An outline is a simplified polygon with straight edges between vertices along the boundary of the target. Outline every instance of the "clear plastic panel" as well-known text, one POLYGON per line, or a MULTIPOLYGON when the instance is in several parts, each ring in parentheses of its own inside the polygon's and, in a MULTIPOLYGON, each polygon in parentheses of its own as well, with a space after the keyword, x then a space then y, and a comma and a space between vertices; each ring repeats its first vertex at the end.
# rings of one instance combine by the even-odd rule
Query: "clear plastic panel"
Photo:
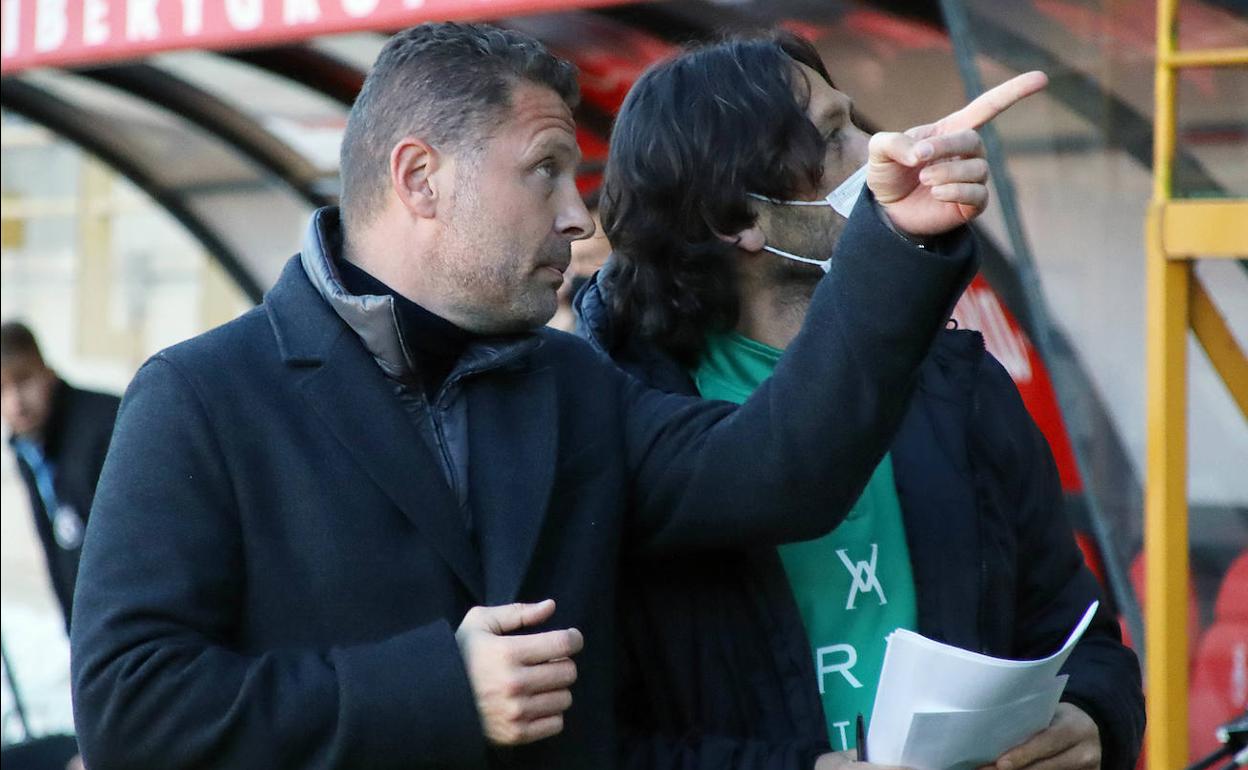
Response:
POLYGON ((291 189, 212 134, 163 109, 112 88, 78 76, 55 71, 41 71, 27 76, 30 82, 82 110, 82 121, 99 128, 121 143, 126 155, 156 181, 163 193, 188 205, 234 253, 240 263, 264 288, 272 283, 286 259, 295 249, 310 209, 291 189), (244 208, 227 204, 241 198, 249 203, 244 208), (273 233, 284 230, 286 237, 277 239, 273 233), (218 212, 212 204, 222 204, 223 210, 218 212))
POLYGON ((182 51, 153 57, 148 62, 191 83, 230 104, 259 122, 284 142, 298 151, 316 167, 328 175, 337 174, 338 152, 348 110, 338 102, 316 91, 258 68, 205 52, 182 51))

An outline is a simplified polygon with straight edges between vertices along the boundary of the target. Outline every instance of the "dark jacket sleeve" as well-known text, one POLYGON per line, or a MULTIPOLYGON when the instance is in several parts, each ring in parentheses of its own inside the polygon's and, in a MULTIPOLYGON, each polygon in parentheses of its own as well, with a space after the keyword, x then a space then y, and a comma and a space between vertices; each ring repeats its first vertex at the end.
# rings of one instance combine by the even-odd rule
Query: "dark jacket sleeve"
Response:
POLYGON ((685 547, 753 546, 813 538, 834 528, 856 500, 893 438, 916 380, 918 367, 975 269, 973 238, 962 230, 947 251, 929 251, 912 246, 885 225, 869 193, 862 196, 838 242, 830 273, 820 281, 803 327, 771 376, 739 409, 651 390, 630 378, 624 385, 627 415, 625 452, 634 474, 639 543, 652 552, 685 547))
POLYGON ((978 448, 1002 479, 1001 487, 1015 492, 1007 503, 1017 512, 1019 552, 1015 626, 1017 656, 1025 658, 1047 656, 1060 647, 1092 601, 1101 600, 1101 607, 1064 666, 1063 672, 1071 676, 1062 699, 1077 706, 1094 719, 1100 731, 1103 770, 1130 770, 1135 767, 1142 740, 1145 717, 1139 664, 1135 653, 1122 644, 1118 623, 1106 606, 1098 583, 1085 565, 1064 508, 1059 475, 1046 440, 1029 415, 1009 375, 996 360, 987 354, 976 397, 975 429, 980 443, 978 448))
POLYGON ((83 551, 71 639, 75 722, 85 762, 92 770, 197 767, 233 768, 483 766, 484 743, 469 684, 450 625, 440 621, 371 643, 327 649, 284 649, 250 655, 229 645, 247 581, 242 544, 234 494, 215 430, 203 402, 173 363, 159 356, 142 367, 126 395, 99 487, 83 551))

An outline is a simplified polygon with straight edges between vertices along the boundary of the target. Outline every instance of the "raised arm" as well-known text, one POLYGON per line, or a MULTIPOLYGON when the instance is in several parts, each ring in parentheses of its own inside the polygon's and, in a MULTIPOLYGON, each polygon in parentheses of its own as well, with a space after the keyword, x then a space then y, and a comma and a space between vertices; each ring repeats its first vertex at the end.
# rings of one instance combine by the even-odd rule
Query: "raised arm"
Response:
POLYGON ((815 292, 802 329, 767 382, 734 413, 678 403, 634 385, 625 393, 629 424, 628 459, 635 472, 641 543, 659 549, 692 545, 723 546, 785 542, 816 537, 839 524, 889 446, 908 402, 919 366, 976 268, 972 238, 963 226, 987 205, 987 170, 982 143, 974 129, 1045 86, 1047 77, 1034 71, 996 87, 952 115, 902 134, 877 133, 870 141, 867 186, 838 241, 829 272, 815 292), (918 237, 936 248, 922 248, 909 239, 918 237))
POLYGON ((888 228, 875 209, 873 197, 864 193, 841 236, 830 271, 816 291, 805 324, 769 380, 735 411, 728 405, 662 394, 630 381, 625 386, 628 461, 635 474, 636 508, 643 547, 658 549, 754 545, 812 538, 835 527, 855 500, 889 444, 905 409, 919 364, 975 269, 971 237, 962 234, 947 254, 919 249, 888 228))

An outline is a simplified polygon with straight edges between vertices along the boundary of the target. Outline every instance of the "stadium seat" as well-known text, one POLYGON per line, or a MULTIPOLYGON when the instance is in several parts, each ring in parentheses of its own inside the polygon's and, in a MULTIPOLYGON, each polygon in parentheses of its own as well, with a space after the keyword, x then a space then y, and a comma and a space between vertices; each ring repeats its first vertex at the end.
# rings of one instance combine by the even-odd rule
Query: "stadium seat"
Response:
POLYGON ((1248 622, 1248 552, 1240 554, 1231 564, 1225 575, 1215 603, 1214 611, 1215 621, 1233 621, 1248 622))
POLYGON ((1224 577, 1215 602, 1213 623, 1200 639, 1193 661, 1189 706, 1189 727, 1192 760, 1204 756, 1216 749, 1219 744, 1214 733, 1217 727, 1248 709, 1248 551, 1234 561, 1224 577))

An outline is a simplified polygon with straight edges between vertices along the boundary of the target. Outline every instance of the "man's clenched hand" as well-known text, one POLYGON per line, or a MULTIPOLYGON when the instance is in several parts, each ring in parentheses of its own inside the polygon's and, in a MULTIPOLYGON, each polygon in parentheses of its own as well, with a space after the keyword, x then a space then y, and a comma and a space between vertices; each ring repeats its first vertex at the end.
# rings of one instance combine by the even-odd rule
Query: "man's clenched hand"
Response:
POLYGON ((507 746, 526 744, 558 734, 563 728, 563 714, 573 703, 569 688, 577 678, 576 665, 570 658, 583 648, 583 637, 578 629, 565 629, 525 635, 507 635, 541 623, 552 617, 555 607, 553 599, 533 604, 515 604, 491 607, 475 606, 464 617, 456 636, 474 694, 486 738, 493 744, 507 746))

